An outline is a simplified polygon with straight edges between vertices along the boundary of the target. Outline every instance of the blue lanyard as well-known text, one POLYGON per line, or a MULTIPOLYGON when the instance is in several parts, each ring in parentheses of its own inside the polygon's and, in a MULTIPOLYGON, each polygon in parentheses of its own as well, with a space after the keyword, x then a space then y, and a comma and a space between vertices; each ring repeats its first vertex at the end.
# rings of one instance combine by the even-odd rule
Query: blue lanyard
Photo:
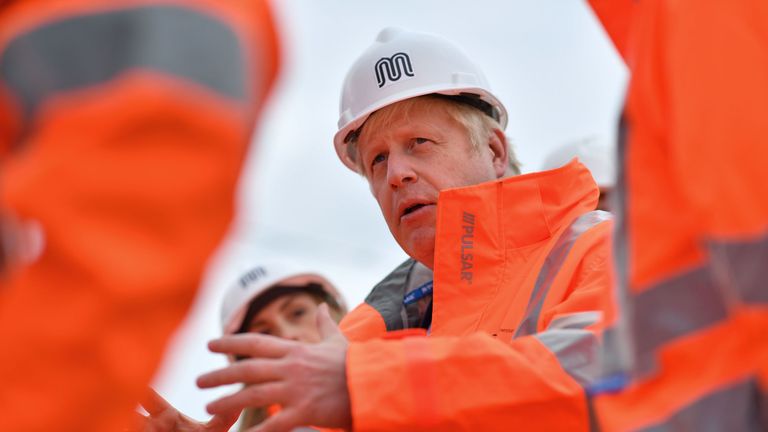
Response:
POLYGON ((413 304, 427 296, 432 294, 433 288, 433 281, 428 281, 409 293, 404 297, 403 304, 406 306, 413 304))

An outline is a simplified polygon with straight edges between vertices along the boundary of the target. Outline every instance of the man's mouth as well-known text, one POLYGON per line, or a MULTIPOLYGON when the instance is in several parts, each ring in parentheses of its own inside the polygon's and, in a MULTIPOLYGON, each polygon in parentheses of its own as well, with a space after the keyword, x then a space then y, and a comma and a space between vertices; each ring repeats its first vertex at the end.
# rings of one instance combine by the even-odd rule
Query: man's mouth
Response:
POLYGON ((415 204, 408 207, 404 210, 402 216, 405 216, 425 206, 425 204, 418 203, 420 204, 415 204))

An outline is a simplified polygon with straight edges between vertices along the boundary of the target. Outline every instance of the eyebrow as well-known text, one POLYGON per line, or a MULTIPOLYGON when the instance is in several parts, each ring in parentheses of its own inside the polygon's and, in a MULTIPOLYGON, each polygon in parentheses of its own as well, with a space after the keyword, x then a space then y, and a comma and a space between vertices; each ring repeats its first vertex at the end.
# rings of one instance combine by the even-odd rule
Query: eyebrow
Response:
POLYGON ((295 300, 298 296, 299 293, 294 293, 288 295, 289 298, 280 306, 279 311, 282 312, 290 306, 295 300))
MULTIPOLYGON (((295 299, 298 293, 291 294, 287 294, 283 297, 288 297, 284 302, 278 309, 279 312, 283 312, 295 299)), ((251 328, 256 327, 260 325, 266 325, 262 319, 254 319, 251 323, 249 327, 251 328)), ((276 301, 280 301, 282 297, 277 297, 276 301)))

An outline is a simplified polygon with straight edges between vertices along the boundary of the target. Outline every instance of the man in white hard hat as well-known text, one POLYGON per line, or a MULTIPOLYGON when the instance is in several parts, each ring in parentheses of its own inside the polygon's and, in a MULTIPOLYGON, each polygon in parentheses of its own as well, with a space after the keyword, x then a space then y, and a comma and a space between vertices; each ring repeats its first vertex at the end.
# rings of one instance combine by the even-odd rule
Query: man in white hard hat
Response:
POLYGON ((565 165, 575 157, 589 169, 600 190, 600 196, 597 209, 601 210, 610 211, 610 198, 616 182, 616 162, 613 148, 600 144, 593 138, 588 138, 560 146, 547 155, 542 166, 543 170, 553 169, 565 165))
POLYGON ((503 131, 508 120, 505 108, 492 92, 479 68, 457 46, 435 35, 386 28, 352 67, 343 86, 339 127, 333 141, 343 164, 365 177, 394 238, 412 259, 433 272, 434 279, 414 284, 425 276, 411 260, 396 270, 341 322, 345 334, 331 334, 320 344, 309 346, 256 336, 229 337, 210 343, 212 351, 252 356, 250 361, 202 376, 198 382, 203 388, 244 381, 252 384, 247 389, 223 398, 207 407, 214 413, 245 406, 282 402, 284 410, 269 420, 261 431, 278 431, 305 424, 351 428, 358 431, 407 430, 587 430, 590 424, 586 390, 611 382, 611 368, 596 363, 601 335, 603 323, 612 319, 609 216, 596 210, 599 191, 587 169, 577 161, 551 171, 522 175, 503 131), (404 319, 419 309, 421 320, 404 319), (429 298, 423 313, 417 305, 429 298))

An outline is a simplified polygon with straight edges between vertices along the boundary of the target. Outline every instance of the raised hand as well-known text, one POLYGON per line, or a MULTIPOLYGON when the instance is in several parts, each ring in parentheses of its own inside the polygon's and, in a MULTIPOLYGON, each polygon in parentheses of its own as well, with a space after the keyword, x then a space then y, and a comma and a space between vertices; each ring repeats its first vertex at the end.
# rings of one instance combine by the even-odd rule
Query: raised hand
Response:
POLYGON ((328 305, 322 304, 318 313, 318 326, 323 340, 316 344, 309 344, 258 334, 240 334, 221 338, 210 342, 209 349, 214 352, 249 357, 225 368, 202 375, 197 382, 202 389, 237 383, 246 384, 241 390, 210 403, 207 408, 211 414, 220 415, 250 407, 264 407, 276 404, 282 405, 282 410, 251 430, 255 432, 276 432, 290 430, 295 427, 309 425, 337 428, 351 428, 349 395, 346 383, 346 360, 347 342, 328 312, 328 305))
POLYGON ((240 410, 223 411, 213 416, 208 423, 199 422, 184 415, 152 389, 148 389, 148 394, 141 404, 144 409, 148 412, 149 416, 138 415, 135 432, 227 432, 239 416, 240 410))

